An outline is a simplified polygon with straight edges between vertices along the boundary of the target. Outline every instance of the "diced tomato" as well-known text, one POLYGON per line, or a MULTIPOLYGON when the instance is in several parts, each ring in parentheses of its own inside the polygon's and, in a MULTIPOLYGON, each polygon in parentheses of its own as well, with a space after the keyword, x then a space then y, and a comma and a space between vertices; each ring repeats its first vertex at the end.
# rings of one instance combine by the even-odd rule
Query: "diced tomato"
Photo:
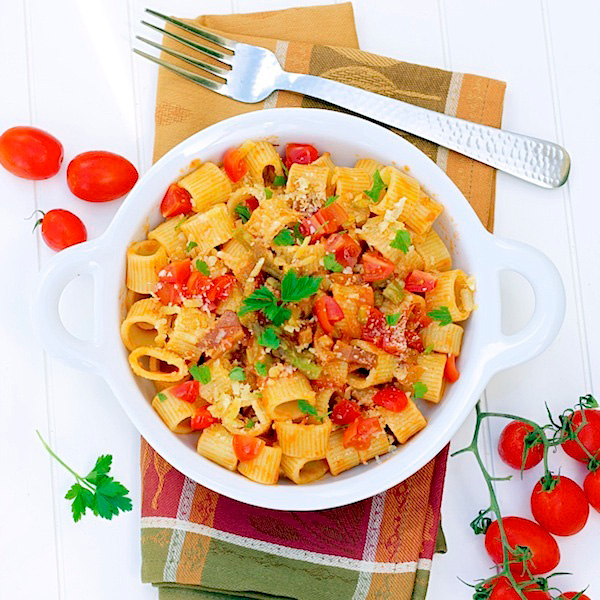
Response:
POLYGON ((178 385, 174 387, 169 390, 172 395, 184 401, 191 403, 195 402, 198 397, 199 393, 199 382, 194 380, 190 380, 178 385))
POLYGON ((315 161, 319 156, 318 152, 314 146, 308 144, 290 143, 286 145, 285 154, 285 163, 288 169, 293 163, 304 164, 309 164, 315 161))
POLYGON ((359 450, 365 450, 369 448, 371 441, 373 435, 382 429, 378 419, 375 417, 368 418, 358 417, 345 429, 343 437, 343 446, 346 448, 353 447, 359 450))
POLYGON ((432 320, 419 305, 412 305, 409 312, 405 332, 405 336, 408 347, 418 351, 419 352, 423 352, 424 346, 418 331, 430 324, 432 320))
POLYGON ((156 286, 155 293, 160 302, 164 305, 181 305, 184 299, 181 287, 178 284, 172 283, 159 282, 156 286))
POLYGON ((171 263, 166 266, 159 272, 158 277, 160 282, 169 283, 175 283, 181 285, 185 284, 189 279, 191 271, 191 259, 184 259, 186 260, 176 261, 171 263))
POLYGON ((254 196, 249 196, 251 197, 246 198, 245 203, 248 208, 252 211, 256 210, 259 206, 259 202, 258 201, 254 196))
POLYGON ((197 410, 195 414, 191 418, 191 426, 192 430, 201 430, 206 428, 210 426, 215 423, 219 423, 219 419, 213 416, 209 411, 207 406, 203 406, 197 410))
POLYGON ((214 304, 218 304, 229 296, 237 281, 234 275, 227 274, 213 278, 210 289, 206 293, 207 299, 214 304))
POLYGON ((360 244, 353 239, 349 234, 336 234, 330 235, 325 244, 326 253, 335 253, 335 257, 338 263, 345 267, 349 266, 352 267, 357 263, 361 250, 360 244))
POLYGON ((257 437, 246 435, 238 435, 233 436, 233 449, 239 461, 248 461, 257 457, 266 444, 265 441, 257 437))
POLYGON ((162 216, 166 218, 182 214, 186 214, 192 211, 191 194, 184 188, 175 183, 170 185, 161 202, 160 209, 162 216))
POLYGON ((385 279, 392 275, 395 269, 395 264, 386 259, 382 256, 373 252, 365 252, 362 257, 363 273, 363 279, 368 282, 372 282, 385 279))
POLYGON ((312 240, 315 241, 327 234, 335 233, 348 218, 348 213, 339 203, 334 202, 328 206, 322 208, 312 215, 303 219, 299 226, 300 233, 305 236, 311 236, 312 240))
POLYGON ((405 337, 408 347, 417 351, 418 352, 423 352, 424 348, 424 345, 420 336, 416 331, 407 329, 405 331, 405 337))
POLYGON ((456 365, 456 355, 448 355, 444 371, 444 376, 446 380, 452 383, 456 382, 459 378, 460 374, 458 369, 456 365))
POLYGON ((239 149, 235 148, 230 148, 225 153, 223 160, 223 166, 228 176, 234 183, 239 181, 248 171, 248 166, 239 149))
POLYGON ((371 307, 365 324, 363 328, 362 339, 370 342, 389 353, 399 355, 403 353, 406 349, 407 344, 404 330, 397 326, 392 326, 388 325, 384 314, 376 308, 371 307))
POLYGON ((401 412, 406 408, 408 401, 406 394, 400 389, 392 387, 387 387, 378 391, 373 398, 374 404, 378 405, 388 410, 395 412, 401 412))
POLYGON ((437 283, 436 277, 432 274, 419 270, 413 270, 407 277, 405 281, 405 290, 414 293, 424 293, 434 289, 437 283))
POLYGON ((334 407, 331 414, 331 421, 337 425, 349 424, 355 421, 360 415, 360 409, 356 403, 346 399, 344 399, 337 403, 334 407))
POLYGON ((213 285, 211 278, 197 271, 193 271, 187 281, 185 292, 186 297, 192 297, 207 296, 213 285))
POLYGON ((334 323, 344 318, 344 314, 338 303, 331 297, 327 295, 322 295, 315 301, 313 309, 315 314, 317 317, 321 326, 326 333, 331 333, 334 328, 334 323))

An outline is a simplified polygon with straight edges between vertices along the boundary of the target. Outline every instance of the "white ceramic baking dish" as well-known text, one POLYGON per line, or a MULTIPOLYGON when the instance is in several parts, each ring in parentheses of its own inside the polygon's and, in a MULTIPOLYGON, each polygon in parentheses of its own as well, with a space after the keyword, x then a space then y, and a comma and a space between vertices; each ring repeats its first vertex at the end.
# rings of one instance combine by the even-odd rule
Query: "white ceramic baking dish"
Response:
POLYGON ((188 138, 159 160, 137 183, 103 236, 60 252, 44 267, 33 303, 33 318, 46 351, 74 366, 102 375, 139 431, 160 454, 185 475, 215 491, 253 505, 282 510, 313 510, 339 506, 374 495, 408 478, 437 454, 448 442, 474 406, 490 377, 499 371, 525 361, 542 352, 556 336, 564 316, 564 291, 560 276, 548 258, 534 248, 490 235, 483 227, 465 198, 444 172, 415 147, 396 134, 363 119, 333 111, 295 108, 257 111, 228 119, 188 138), (179 177, 193 159, 219 161, 225 150, 247 139, 268 138, 279 143, 298 142, 312 143, 321 151, 330 151, 335 164, 352 166, 358 157, 373 157, 382 162, 409 166, 412 175, 446 207, 436 229, 452 249, 454 264, 476 277, 476 309, 467 323, 460 363, 461 376, 458 382, 448 387, 444 398, 438 407, 421 402, 429 422, 425 429, 394 453, 334 477, 330 476, 304 487, 282 481, 276 486, 259 485, 198 455, 195 451, 196 434, 181 437, 171 432, 151 407, 152 385, 135 377, 130 370, 125 349, 118 334, 124 308, 125 252, 130 243, 143 237, 148 226, 154 226, 160 221, 159 204, 168 185, 179 177), (93 336, 88 342, 76 338, 66 330, 59 316, 58 305, 62 291, 72 278, 89 273, 94 281, 93 336), (502 270, 516 271, 526 278, 535 292, 535 310, 528 324, 514 336, 502 333, 499 275, 502 270))

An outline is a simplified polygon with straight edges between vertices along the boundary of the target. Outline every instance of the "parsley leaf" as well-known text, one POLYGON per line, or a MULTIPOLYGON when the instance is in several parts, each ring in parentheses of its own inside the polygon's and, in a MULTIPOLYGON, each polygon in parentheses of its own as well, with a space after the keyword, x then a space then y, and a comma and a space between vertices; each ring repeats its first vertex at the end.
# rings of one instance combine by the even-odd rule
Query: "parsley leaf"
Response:
POLYGON ((267 375, 267 367, 265 363, 261 362, 257 362, 255 365, 255 369, 258 375, 264 377, 267 375))
POLYGON ((211 275, 210 274, 210 271, 208 266, 206 262, 202 260, 196 260, 195 265, 196 269, 201 273, 207 276, 211 275))
POLYGON ((189 218, 185 216, 183 216, 180 220, 175 227, 175 229, 179 229, 184 222, 189 218))
POLYGON ((268 188, 264 188, 265 194, 265 198, 268 199, 272 198, 273 194, 273 192, 272 190, 268 188))
POLYGON ((271 327, 267 327, 260 336, 258 340, 258 343, 263 346, 272 348, 276 349, 280 346, 280 341, 275 330, 271 327))
POLYGON ((75 477, 76 481, 65 494, 65 498, 72 501, 71 506, 73 520, 77 523, 89 508, 95 515, 109 520, 121 512, 131 511, 132 507, 131 500, 128 496, 129 490, 108 474, 112 464, 112 455, 99 455, 94 467, 87 476, 83 477, 78 474, 59 458, 43 439, 40 433, 36 430, 38 436, 48 453, 75 477))
POLYGON ((379 170, 376 170, 373 177, 373 184, 370 190, 366 191, 366 195, 370 197, 373 202, 379 202, 379 199, 381 192, 386 186, 380 175, 379 170))
POLYGON ((251 216, 251 212, 249 208, 245 204, 239 203, 235 208, 235 213, 239 216, 242 221, 242 223, 246 223, 250 218, 251 216))
POLYGON ((300 223, 296 223, 293 230, 293 234, 296 240, 300 243, 304 242, 305 237, 300 231, 300 223))
POLYGON ((290 246, 295 244, 295 239, 293 233, 288 229, 284 229, 273 239, 273 243, 278 246, 290 246))
POLYGON ((407 253, 411 244, 411 238, 410 234, 407 230, 399 229, 396 233, 395 239, 389 245, 394 248, 399 249, 405 254, 407 253))
POLYGON ((325 269, 334 272, 342 272, 344 267, 336 260, 334 252, 324 256, 323 262, 325 269))
POLYGON ((159 397, 160 402, 163 402, 167 400, 166 395, 161 392, 160 391, 157 395, 158 399, 159 397))
POLYGON ((243 368, 239 366, 236 366, 231 370, 229 374, 229 378, 234 381, 245 381, 246 379, 246 374, 243 368))
POLYGON ((413 397, 416 398, 423 398, 425 394, 426 394, 428 390, 427 385, 421 382, 415 382, 413 385, 413 397))
POLYGON ((305 276, 297 277, 294 271, 290 269, 281 282, 281 297, 283 302, 296 302, 309 297, 316 293, 323 278, 321 277, 305 276))
POLYGON ((298 407, 302 413, 311 416, 317 417, 318 415, 316 408, 305 399, 297 399, 298 407))
POLYGON ((253 418, 250 418, 246 423, 244 427, 246 429, 251 429, 254 427, 255 421, 253 418))
POLYGON ((291 315, 291 311, 283 305, 279 305, 275 305, 264 308, 263 312, 268 319, 276 326, 282 325, 291 315))
POLYGON ((199 381, 203 384, 208 384, 211 380, 211 375, 210 368, 206 365, 194 365, 189 368, 189 371, 193 379, 199 381))
POLYGON ((272 185, 275 187, 281 187, 285 185, 287 181, 285 176, 281 175, 278 175, 274 177, 272 185))
POLYGON ((338 195, 332 195, 334 196, 329 196, 326 200, 323 206, 326 207, 330 205, 336 201, 339 197, 338 195))
POLYGON ((423 354, 428 355, 433 351, 433 345, 431 344, 424 349, 423 354))
POLYGON ((256 290, 249 296, 245 298, 237 315, 242 316, 250 312, 261 310, 265 316, 277 326, 282 325, 291 315, 291 311, 278 303, 277 299, 274 295, 265 285, 256 290))
POLYGON ((427 313, 427 317, 428 316, 435 320, 439 322, 441 326, 444 326, 452 323, 452 318, 449 310, 447 306, 442 306, 427 313))
POLYGON ((397 324, 400 319, 402 315, 401 313, 398 313, 394 314, 390 314, 386 315, 386 321, 389 326, 393 326, 397 324))
POLYGON ((187 253, 191 252, 192 249, 198 246, 198 244, 194 241, 189 241, 187 245, 186 244, 186 249, 185 249, 187 253))

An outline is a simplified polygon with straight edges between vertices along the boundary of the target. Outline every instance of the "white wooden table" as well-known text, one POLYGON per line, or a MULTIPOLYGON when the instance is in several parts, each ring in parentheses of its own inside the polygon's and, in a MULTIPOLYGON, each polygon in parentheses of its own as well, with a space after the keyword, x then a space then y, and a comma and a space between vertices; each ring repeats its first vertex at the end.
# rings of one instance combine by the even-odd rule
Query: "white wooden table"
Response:
MULTIPOLYGON (((102 380, 69 368, 44 355, 31 331, 28 302, 39 268, 53 253, 31 232, 32 222, 23 220, 35 209, 70 208, 86 222, 91 239, 103 232, 120 203, 88 204, 68 194, 63 170, 77 152, 103 148, 128 156, 143 172, 150 166, 156 69, 130 53, 144 6, 178 15, 270 9, 318 2, 306 0, 3 0, 0 4, 0 131, 16 124, 33 124, 54 133, 66 147, 65 165, 59 177, 38 184, 15 178, 0 168, 0 238, 2 245, 2 270, 0 372, 3 393, 0 402, 0 472, 2 476, 0 543, 0 596, 13 600, 156 599, 157 591, 140 583, 138 436, 102 380), (35 436, 37 427, 65 459, 84 473, 101 452, 113 453, 116 476, 131 488, 135 510, 110 522, 88 517, 74 525, 64 494, 71 484, 70 476, 46 456, 35 436)), ((600 255, 597 146, 600 128, 600 38, 597 33, 600 5, 592 0, 577 3, 509 0, 354 0, 361 46, 366 50, 424 64, 486 75, 508 81, 503 127, 565 144, 574 164, 568 185, 557 191, 542 190, 502 174, 498 176, 496 230, 499 235, 527 242, 547 253, 561 270, 567 293, 567 314, 563 329, 551 348, 536 360, 496 376, 488 386, 484 400, 490 408, 543 418, 543 401, 559 412, 583 393, 593 392, 600 362, 600 326, 598 262, 600 255)), ((443 521, 449 547, 448 554, 435 558, 429 598, 470 598, 469 590, 459 581, 487 577, 490 564, 480 539, 473 536, 467 524, 488 501, 478 472, 469 456, 450 460, 443 507, 443 521)), ((600 597, 597 551, 600 517, 595 511, 582 534, 559 541, 563 557, 559 570, 574 572, 562 589, 580 589, 588 583, 590 597, 600 597)), ((77 281, 64 293, 62 310, 65 320, 77 334, 86 335, 92 303, 88 281, 77 281)), ((526 322, 533 303, 532 293, 518 276, 506 277, 503 295, 506 324, 514 330, 526 322)), ((528 498, 535 476, 527 474, 524 481, 497 484, 505 514, 529 515, 528 498)), ((508 473, 494 451, 499 430, 492 427, 485 437, 489 465, 496 474, 508 473)), ((585 471, 558 453, 552 463, 581 482, 585 471)), ((471 437, 472 421, 465 424, 452 443, 457 449, 471 437)))

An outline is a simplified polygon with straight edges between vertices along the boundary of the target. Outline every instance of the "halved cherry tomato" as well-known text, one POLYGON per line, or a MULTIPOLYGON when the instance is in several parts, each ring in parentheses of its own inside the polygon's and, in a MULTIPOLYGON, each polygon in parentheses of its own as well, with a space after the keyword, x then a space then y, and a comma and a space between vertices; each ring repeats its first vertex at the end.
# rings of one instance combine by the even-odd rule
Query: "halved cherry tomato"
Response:
POLYGON ((414 270, 405 278, 405 290, 414 293, 424 293, 433 290, 437 283, 437 279, 433 274, 418 270, 414 270))
POLYGON ((213 284, 211 278, 197 271, 193 271, 187 281, 185 288, 185 295, 188 297, 197 297, 202 296, 206 297, 207 293, 211 290, 213 284))
POLYGON ((5 131, 0 137, 0 164, 14 175, 31 180, 40 180, 49 178, 58 173, 63 159, 63 146, 55 137, 44 131, 37 128, 26 126, 16 126, 5 131))
POLYGON ((596 510, 600 512, 600 470, 596 470, 589 473, 585 478, 583 487, 589 504, 596 510))
POLYGON ((237 458, 241 461, 248 461, 257 457, 266 444, 264 440, 254 436, 236 434, 233 438, 233 448, 237 458))
POLYGON ((288 169, 293 163, 304 164, 309 164, 315 161, 319 157, 318 152, 314 146, 308 144, 290 143, 286 145, 285 154, 285 163, 288 169))
POLYGON ((161 202, 160 209, 162 216, 166 218, 188 213, 192 211, 191 194, 184 188, 175 183, 170 185, 161 202))
POLYGON ((156 286, 154 293, 163 305, 182 305, 184 298, 182 287, 178 284, 173 283, 159 282, 156 286))
POLYGON ((373 307, 371 307, 365 324, 362 333, 362 339, 370 342, 389 353, 399 355, 403 353, 406 349, 407 345, 404 331, 399 326, 388 326, 384 313, 373 307))
POLYGON ((54 209, 46 213, 42 212, 43 216, 36 224, 35 229, 41 222, 41 230, 43 239, 48 246, 55 251, 59 251, 65 248, 87 240, 87 232, 84 224, 77 216, 70 212, 62 209, 54 209))
POLYGON ((349 234, 335 234, 329 236, 325 243, 325 249, 327 253, 335 253, 335 257, 338 263, 345 267, 349 266, 352 267, 357 263, 361 250, 360 244, 353 239, 349 234))
POLYGON ((173 262, 164 267, 158 274, 159 281, 167 283, 175 283, 181 285, 185 284, 189 279, 191 271, 191 260, 189 259, 182 260, 173 262))
POLYGON ((385 279, 392 275, 396 265, 382 256, 373 252, 365 252, 362 257, 363 273, 363 279, 368 282, 372 282, 385 279))
POLYGON ((237 281, 234 275, 228 274, 219 276, 213 279, 210 289, 206 293, 207 298, 211 303, 217 304, 226 299, 231 292, 237 281))
POLYGON ((214 424, 219 422, 219 419, 213 416, 209 411, 207 406, 201 406, 191 418, 191 421, 190 425, 192 430, 201 430, 206 428, 214 424))
POLYGON ((314 304, 313 310, 318 319, 321 326, 326 333, 331 333, 334 328, 334 323, 344 318, 344 314, 338 303, 331 297, 326 294, 318 297, 314 304))
MULTIPOLYGON (((513 549, 519 546, 528 548, 532 556, 525 562, 533 575, 543 574, 551 571, 558 565, 560 558, 560 552, 557 544, 553 537, 537 523, 524 518, 511 516, 503 518, 503 523, 508 543, 513 549)), ((485 547, 492 560, 496 564, 503 564, 503 548, 499 531, 498 521, 494 521, 487 530, 485 537, 485 547)), ((510 568, 512 573, 519 573, 523 571, 524 566, 521 561, 516 561, 512 555, 510 568)))
POLYGON ((119 155, 104 151, 89 151, 77 155, 69 164, 67 168, 67 179, 68 187, 74 195, 84 200, 92 202, 104 202, 114 200, 128 193, 138 180, 138 172, 131 162, 119 155))
POLYGON ((353 447, 359 450, 365 450, 369 448, 373 435, 382 429, 377 417, 365 418, 359 416, 348 426, 344 432, 343 439, 344 448, 353 447))
MULTIPOLYGON (((577 431, 581 426, 581 430, 577 434, 577 438, 592 456, 600 457, 600 410, 585 409, 583 412, 587 423, 582 427, 583 419, 581 410, 575 412, 570 419, 573 432, 577 431)), ((567 454, 578 461, 586 463, 589 459, 588 455, 575 439, 562 442, 562 448, 567 454)))
POLYGON ((304 218, 299 225, 299 230, 302 235, 306 236, 310 236, 314 242, 325 235, 336 232, 340 227, 348 218, 348 213, 339 203, 334 202, 328 206, 322 208, 309 217, 304 218))
POLYGON ((241 153, 238 148, 230 148, 225 153, 223 160, 223 166, 228 176, 234 183, 239 181, 248 171, 248 166, 241 153))
POLYGON ((406 394, 402 390, 392 387, 387 387, 378 391, 373 398, 373 403, 393 412, 401 412, 406 408, 408 401, 406 394))
POLYGON ((169 390, 172 395, 184 401, 191 403, 195 402, 198 397, 199 393, 199 382, 194 380, 190 380, 173 387, 169 390))
POLYGON ((349 424, 355 421, 360 415, 360 409, 356 403, 346 399, 344 399, 337 403, 334 407, 331 414, 331 421, 337 425, 349 424))
POLYGON ((456 382, 459 378, 460 374, 456 365, 456 355, 448 355, 447 358, 444 371, 444 376, 447 381, 452 383, 456 382))
POLYGON ((498 452, 502 460, 508 465, 516 469, 522 469, 527 470, 540 463, 543 458, 543 444, 538 442, 528 449, 526 458, 523 464, 523 457, 525 446, 525 439, 528 434, 535 430, 532 426, 521 421, 513 420, 502 430, 498 443, 498 452))

